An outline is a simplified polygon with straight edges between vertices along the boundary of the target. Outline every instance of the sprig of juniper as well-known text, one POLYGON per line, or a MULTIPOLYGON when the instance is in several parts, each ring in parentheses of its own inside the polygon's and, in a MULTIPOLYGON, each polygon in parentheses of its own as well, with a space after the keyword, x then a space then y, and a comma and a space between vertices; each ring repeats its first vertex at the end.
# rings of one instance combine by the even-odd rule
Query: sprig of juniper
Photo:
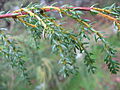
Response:
POLYGON ((26 72, 25 62, 23 52, 22 53, 20 46, 19 48, 18 43, 9 36, 5 34, 3 30, 0 30, 0 54, 2 54, 7 61, 8 63, 9 61, 10 67, 11 65, 13 69, 14 68, 18 69, 18 73, 20 70, 22 77, 23 77, 28 80, 29 80, 28 75, 26 72))
MULTIPOLYGON (((39 43, 41 38, 49 39, 51 42, 52 48, 52 52, 53 52, 60 55, 61 59, 60 58, 59 64, 60 62, 63 66, 61 71, 64 72, 64 76, 69 75, 69 73, 76 73, 78 68, 78 67, 76 64, 76 50, 77 50, 81 51, 79 52, 85 54, 84 62, 87 66, 89 71, 94 73, 96 68, 94 64, 95 64, 95 59, 92 57, 93 53, 89 51, 86 47, 86 45, 89 46, 90 39, 90 35, 92 36, 94 33, 94 38, 97 43, 99 39, 100 40, 101 40, 104 50, 106 53, 104 60, 107 65, 108 65, 108 68, 112 74, 113 72, 114 74, 118 72, 120 68, 120 64, 112 59, 115 55, 116 49, 115 51, 104 38, 104 36, 99 32, 92 28, 92 25, 88 22, 89 20, 81 18, 81 15, 84 13, 80 10, 88 11, 92 13, 91 14, 99 15, 114 22, 116 27, 119 32, 120 28, 120 14, 119 6, 117 7, 113 6, 101 9, 100 8, 90 7, 74 7, 68 6, 64 7, 44 6, 44 7, 37 5, 29 5, 28 7, 24 8, 22 8, 13 12, 15 14, 7 14, 6 17, 11 17, 18 20, 19 21, 25 25, 31 33, 35 41, 37 47, 39 47, 39 43), (67 30, 61 26, 62 25, 56 23, 56 19, 52 17, 49 16, 48 17, 46 12, 48 12, 49 11, 58 11, 60 14, 61 15, 63 14, 73 19, 78 22, 81 28, 80 29, 78 33, 75 33, 72 31, 67 30)), ((6 49, 11 46, 11 41, 6 48, 6 49)), ((19 53, 14 51, 16 51, 17 50, 12 49, 12 52, 19 53)), ((5 16, 6 15, 2 15, 1 18, 4 18, 5 16)), ((15 62, 16 65, 19 62, 15 62)), ((5 46, 4 43, 3 46, 5 46)), ((3 41, 5 40, 4 38, 3 41)), ((13 48, 13 44, 12 47, 13 48)))

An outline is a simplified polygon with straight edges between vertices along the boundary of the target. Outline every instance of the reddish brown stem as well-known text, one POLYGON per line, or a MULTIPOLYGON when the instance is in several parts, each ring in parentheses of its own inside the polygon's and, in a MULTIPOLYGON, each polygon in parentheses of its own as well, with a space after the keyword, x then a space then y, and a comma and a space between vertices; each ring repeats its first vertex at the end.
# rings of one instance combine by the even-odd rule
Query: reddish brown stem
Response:
MULTIPOLYGON (((16 18, 14 17, 21 15, 25 15, 29 13, 23 12, 19 13, 12 13, 0 15, 0 19, 5 18, 16 18)), ((71 9, 83 11, 89 11, 93 8, 87 7, 68 7, 65 9, 71 9)), ((53 8, 53 10, 49 9, 45 9, 44 12, 55 11, 53 8)), ((65 8, 59 7, 60 9, 64 9, 65 8)))
POLYGON ((19 12, 17 13, 11 13, 0 15, 0 19, 5 18, 12 18, 10 17, 15 18, 17 16, 22 15, 26 15, 28 13, 24 12, 19 12))
MULTIPOLYGON (((66 7, 68 8, 58 7, 61 9, 71 9, 83 11, 89 11, 93 8, 87 7, 66 7)), ((45 12, 54 11, 56 10, 46 9, 45 8, 45 12)))

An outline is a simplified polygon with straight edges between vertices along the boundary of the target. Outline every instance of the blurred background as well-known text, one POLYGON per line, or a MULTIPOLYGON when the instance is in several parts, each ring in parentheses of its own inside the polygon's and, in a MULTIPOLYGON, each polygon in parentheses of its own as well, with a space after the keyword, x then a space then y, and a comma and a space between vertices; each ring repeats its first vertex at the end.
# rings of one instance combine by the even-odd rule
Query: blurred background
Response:
MULTIPOLYGON (((33 40, 30 35, 26 32, 26 28, 22 25, 15 22, 11 19, 12 20, 0 20, 0 28, 5 28, 9 31, 6 32, 14 36, 14 38, 20 42, 21 46, 22 49, 25 55, 26 65, 30 78, 31 85, 28 85, 22 77, 21 79, 20 73, 15 71, 17 70, 8 66, 7 61, 3 60, 1 54, 0 57, 0 90, 120 90, 120 72, 116 75, 111 75, 103 61, 103 57, 101 56, 105 53, 101 53, 101 49, 100 51, 101 45, 99 44, 92 44, 94 47, 90 49, 95 53, 94 57, 96 58, 97 64, 97 72, 94 74, 88 73, 86 68, 81 57, 78 57, 79 65, 79 71, 77 75, 71 75, 65 79, 59 72, 61 66, 58 64, 59 56, 55 55, 56 54, 51 53, 51 48, 49 42, 50 41, 41 40, 40 43, 40 48, 38 51, 36 48, 33 40)), ((55 4, 55 6, 61 6, 67 4, 75 6, 84 6, 88 7, 98 3, 97 7, 104 7, 112 5, 114 3, 116 3, 116 5, 120 5, 120 0, 0 0, 0 11, 4 11, 6 12, 15 10, 26 6, 32 2, 33 3, 40 3, 44 5, 48 5, 55 4)), ((112 44, 114 48, 118 50, 117 57, 113 58, 116 60, 120 61, 120 36, 115 33, 117 32, 113 29, 113 25, 112 22, 98 16, 92 16, 88 13, 85 12, 85 15, 81 16, 84 18, 88 18, 92 21, 97 21, 97 23, 93 24, 95 29, 105 33, 107 37, 107 40, 112 44)), ((68 30, 72 28, 72 29, 77 30, 78 28, 73 20, 69 19, 65 17, 61 19, 60 19, 56 13, 52 14, 58 18, 58 22, 64 21, 66 22, 64 25, 68 30)))

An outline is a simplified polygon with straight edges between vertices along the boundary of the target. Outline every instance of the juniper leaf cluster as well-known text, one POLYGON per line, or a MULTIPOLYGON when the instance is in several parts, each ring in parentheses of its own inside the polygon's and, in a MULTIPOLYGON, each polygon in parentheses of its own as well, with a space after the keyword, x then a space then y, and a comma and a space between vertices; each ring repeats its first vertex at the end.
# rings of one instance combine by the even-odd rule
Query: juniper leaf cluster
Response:
MULTIPOLYGON (((92 57, 94 53, 88 50, 90 49, 88 49, 90 42, 91 36, 93 36, 95 41, 98 42, 98 41, 102 42, 103 49, 105 53, 105 56, 104 61, 107 65, 110 72, 115 74, 119 71, 120 67, 120 63, 112 59, 115 55, 116 51, 111 46, 105 39, 103 35, 98 31, 92 28, 92 26, 90 22, 90 20, 81 18, 81 16, 85 13, 77 8, 79 7, 73 8, 70 6, 63 6, 62 8, 51 6, 43 6, 36 4, 32 4, 27 7, 14 11, 14 13, 23 13, 26 15, 21 15, 13 17, 15 19, 19 22, 23 24, 27 27, 27 31, 31 33, 32 37, 33 37, 37 48, 41 48, 39 47, 40 41, 40 39, 49 40, 52 48, 52 52, 60 56, 59 64, 62 64, 61 72, 66 76, 70 74, 70 73, 74 73, 78 72, 79 65, 78 67, 76 61, 77 49, 81 53, 85 55, 84 58, 84 62, 87 67, 89 71, 94 73, 96 69, 95 63, 96 59, 92 57), (46 11, 50 11, 54 10, 58 12, 61 17, 66 16, 76 21, 76 22, 79 26, 79 30, 75 34, 74 30, 68 30, 64 28, 63 28, 61 24, 57 23, 57 19, 55 17, 51 17, 46 11)), ((8 39, 2 34, 0 35, 1 41, 1 53, 3 53, 5 57, 9 60, 12 66, 17 66, 22 69, 20 70, 25 70, 24 64, 24 60, 22 60, 22 52, 16 49, 16 45, 14 45, 14 41, 11 41, 8 39)), ((118 6, 112 5, 112 6, 101 9, 92 7, 91 6, 89 12, 92 14, 99 15, 103 17, 112 21, 119 32, 120 28, 120 7, 118 6)))

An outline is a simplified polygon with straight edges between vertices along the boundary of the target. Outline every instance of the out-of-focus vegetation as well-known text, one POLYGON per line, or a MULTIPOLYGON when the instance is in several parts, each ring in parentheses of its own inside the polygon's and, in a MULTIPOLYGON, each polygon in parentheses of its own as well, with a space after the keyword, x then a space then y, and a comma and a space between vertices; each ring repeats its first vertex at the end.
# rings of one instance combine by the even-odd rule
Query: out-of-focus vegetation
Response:
MULTIPOLYGON (((40 43, 40 48, 38 51, 36 48, 35 43, 32 43, 33 41, 29 34, 27 34, 24 27, 20 26, 18 26, 15 22, 11 22, 11 21, 6 23, 1 26, 0 27, 6 27, 5 24, 7 25, 9 30, 8 33, 12 33, 13 34, 15 39, 16 39, 21 43, 21 47, 23 52, 25 55, 25 60, 27 61, 26 66, 28 70, 27 72, 29 73, 31 85, 27 85, 29 84, 20 76, 19 72, 16 72, 16 69, 10 68, 10 67, 6 62, 4 59, 0 58, 0 90, 43 90, 41 89, 50 90, 119 90, 120 86, 120 73, 117 74, 119 75, 111 75, 109 71, 107 70, 106 65, 102 64, 103 62, 103 57, 102 57, 104 53, 100 49, 101 45, 99 44, 91 44, 93 45, 97 45, 93 47, 91 45, 91 50, 96 54, 93 56, 97 58, 98 71, 94 74, 92 74, 87 72, 87 68, 84 66, 83 62, 84 61, 79 58, 77 62, 80 67, 79 72, 77 75, 75 75, 65 78, 59 73, 60 65, 58 65, 58 61, 60 57, 55 55, 56 54, 51 53, 50 43, 49 41, 41 40, 40 43)), ((24 3, 28 3, 31 1, 24 0, 18 1, 20 0, 6 0, 4 8, 4 11, 7 7, 7 10, 16 8, 18 9, 21 4, 24 3), (13 1, 15 2, 10 2, 13 1)), ((116 34, 112 34, 108 39, 114 47, 114 48, 118 50, 118 54, 117 55, 116 60, 120 61, 120 45, 119 38, 116 34)), ((97 2, 101 3, 99 6, 113 3, 112 0, 108 2, 108 0, 103 1, 97 0, 91 0, 93 1, 88 0, 89 2, 82 0, 80 2, 84 2, 83 6, 87 6, 86 4, 92 5, 92 4, 97 2)), ((70 2, 74 5, 73 1, 72 0, 68 1, 58 1, 60 5, 62 2, 62 4, 70 2)), ((48 4, 58 0, 46 0, 47 5, 48 4)), ((75 0, 74 0, 76 2, 81 0, 75 0)), ((119 5, 119 0, 115 0, 117 1, 119 5)), ((99 24, 98 27, 95 27, 100 29, 99 24)), ((38 0, 33 1, 38 2, 38 0)), ((103 24, 105 25, 103 26, 107 25, 109 24, 103 24)), ((104 29, 109 31, 109 29, 104 29)), ((76 4, 79 6, 77 2, 76 4)))

